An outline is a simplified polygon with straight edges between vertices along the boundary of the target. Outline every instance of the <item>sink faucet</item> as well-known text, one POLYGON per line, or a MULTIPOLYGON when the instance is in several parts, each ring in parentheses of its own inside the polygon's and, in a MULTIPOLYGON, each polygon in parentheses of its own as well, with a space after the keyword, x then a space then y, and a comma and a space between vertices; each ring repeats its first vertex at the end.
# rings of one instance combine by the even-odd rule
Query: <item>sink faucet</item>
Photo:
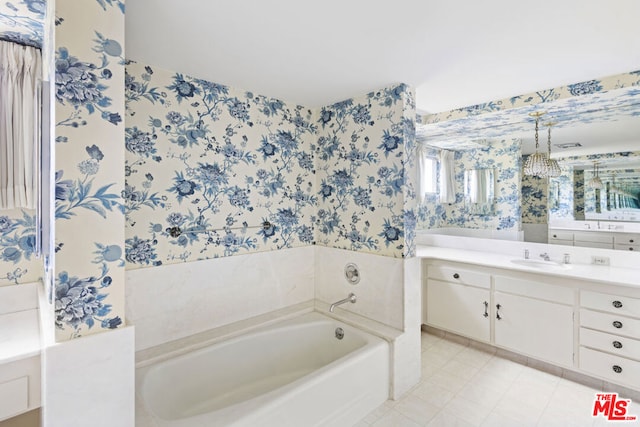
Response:
POLYGON ((350 293, 347 298, 343 299, 332 304, 331 305, 329 311, 332 312, 334 311, 335 307, 348 302, 355 303, 356 301, 356 296, 354 293, 350 293))
POLYGON ((549 257, 548 253, 543 253, 539 255, 541 256, 539 257, 543 258, 544 261, 550 261, 550 255, 549 257))

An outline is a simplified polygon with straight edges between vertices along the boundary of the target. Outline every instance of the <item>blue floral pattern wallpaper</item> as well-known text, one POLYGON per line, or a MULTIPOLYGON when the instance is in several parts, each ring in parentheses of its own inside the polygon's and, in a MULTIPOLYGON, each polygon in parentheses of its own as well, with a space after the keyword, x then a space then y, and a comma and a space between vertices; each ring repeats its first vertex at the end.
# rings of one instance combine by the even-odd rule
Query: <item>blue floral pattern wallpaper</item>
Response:
MULTIPOLYGON (((549 187, 548 182, 548 178, 543 178, 522 174, 521 198, 522 214, 522 224, 548 224, 548 216, 547 212, 549 187)), ((528 156, 523 156, 522 163, 523 165, 528 156)))
POLYGON ((55 228, 56 232, 55 277, 55 308, 56 340, 61 341, 122 326, 124 322, 124 211, 125 205, 121 195, 124 185, 124 122, 124 9, 101 1, 88 1, 58 0, 56 4, 55 51, 55 154, 55 228))
POLYGON ((129 62, 126 67, 126 127, 124 144, 126 151, 124 200, 126 208, 126 255, 127 269, 308 245, 314 243, 314 215, 318 197, 315 187, 315 155, 312 145, 318 126, 316 114, 310 109, 147 65, 129 62))
POLYGON ((483 148, 478 148, 456 151, 454 159, 455 181, 455 202, 442 204, 438 200, 438 194, 431 195, 420 208, 420 219, 419 228, 423 229, 444 228, 462 228, 504 230, 516 231, 521 229, 521 210, 520 206, 521 190, 521 144, 519 140, 488 140, 481 143, 483 148), (474 214, 465 201, 464 190, 464 171, 473 169, 493 169, 495 184, 495 201, 492 214, 474 214))
POLYGON ((397 257, 411 257, 415 251, 414 238, 417 216, 415 204, 416 195, 415 190, 416 175, 415 170, 415 108, 413 92, 405 85, 398 85, 368 94, 364 97, 343 101, 321 109, 318 121, 320 128, 315 149, 318 159, 317 178, 319 199, 316 223, 319 245, 397 257))
POLYGON ((15 42, 20 44, 38 47, 42 47, 44 35, 44 26, 46 7, 46 0, 15 0, 13 1, 3 1, 0 4, 0 40, 15 42))

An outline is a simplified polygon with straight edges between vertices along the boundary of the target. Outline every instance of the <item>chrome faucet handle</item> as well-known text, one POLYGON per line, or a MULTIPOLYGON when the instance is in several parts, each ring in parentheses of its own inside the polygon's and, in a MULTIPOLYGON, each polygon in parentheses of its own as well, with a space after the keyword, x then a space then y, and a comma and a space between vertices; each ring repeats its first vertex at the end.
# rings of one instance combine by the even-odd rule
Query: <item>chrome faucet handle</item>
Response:
POLYGON ((530 255, 529 249, 524 249, 524 259, 529 259, 530 255))

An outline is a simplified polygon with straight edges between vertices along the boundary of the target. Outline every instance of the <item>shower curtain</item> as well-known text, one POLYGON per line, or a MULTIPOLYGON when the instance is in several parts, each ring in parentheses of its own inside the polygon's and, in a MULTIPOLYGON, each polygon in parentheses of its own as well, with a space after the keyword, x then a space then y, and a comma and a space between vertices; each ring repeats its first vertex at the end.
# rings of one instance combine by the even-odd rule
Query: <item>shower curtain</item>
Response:
POLYGON ((39 168, 39 155, 41 108, 41 54, 39 49, 0 40, 0 209, 28 208, 35 209, 37 200, 37 176, 39 168))
POLYGON ((440 173, 439 186, 440 184, 439 199, 440 203, 454 203, 456 199, 455 192, 455 175, 454 162, 455 152, 446 150, 441 150, 440 155, 440 173))

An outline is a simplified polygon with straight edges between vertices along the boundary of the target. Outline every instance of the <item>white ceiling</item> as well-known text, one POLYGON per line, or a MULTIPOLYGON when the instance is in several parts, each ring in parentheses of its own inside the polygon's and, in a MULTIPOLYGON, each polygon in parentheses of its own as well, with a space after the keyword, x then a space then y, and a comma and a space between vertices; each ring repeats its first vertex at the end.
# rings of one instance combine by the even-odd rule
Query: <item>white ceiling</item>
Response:
POLYGON ((417 88, 417 108, 423 112, 437 112, 619 73, 640 69, 640 0, 542 0, 527 2, 508 0, 459 1, 447 0, 334 0, 312 1, 288 0, 180 0, 131 0, 127 2, 126 57, 220 83, 312 107, 329 104, 401 81, 417 88))

